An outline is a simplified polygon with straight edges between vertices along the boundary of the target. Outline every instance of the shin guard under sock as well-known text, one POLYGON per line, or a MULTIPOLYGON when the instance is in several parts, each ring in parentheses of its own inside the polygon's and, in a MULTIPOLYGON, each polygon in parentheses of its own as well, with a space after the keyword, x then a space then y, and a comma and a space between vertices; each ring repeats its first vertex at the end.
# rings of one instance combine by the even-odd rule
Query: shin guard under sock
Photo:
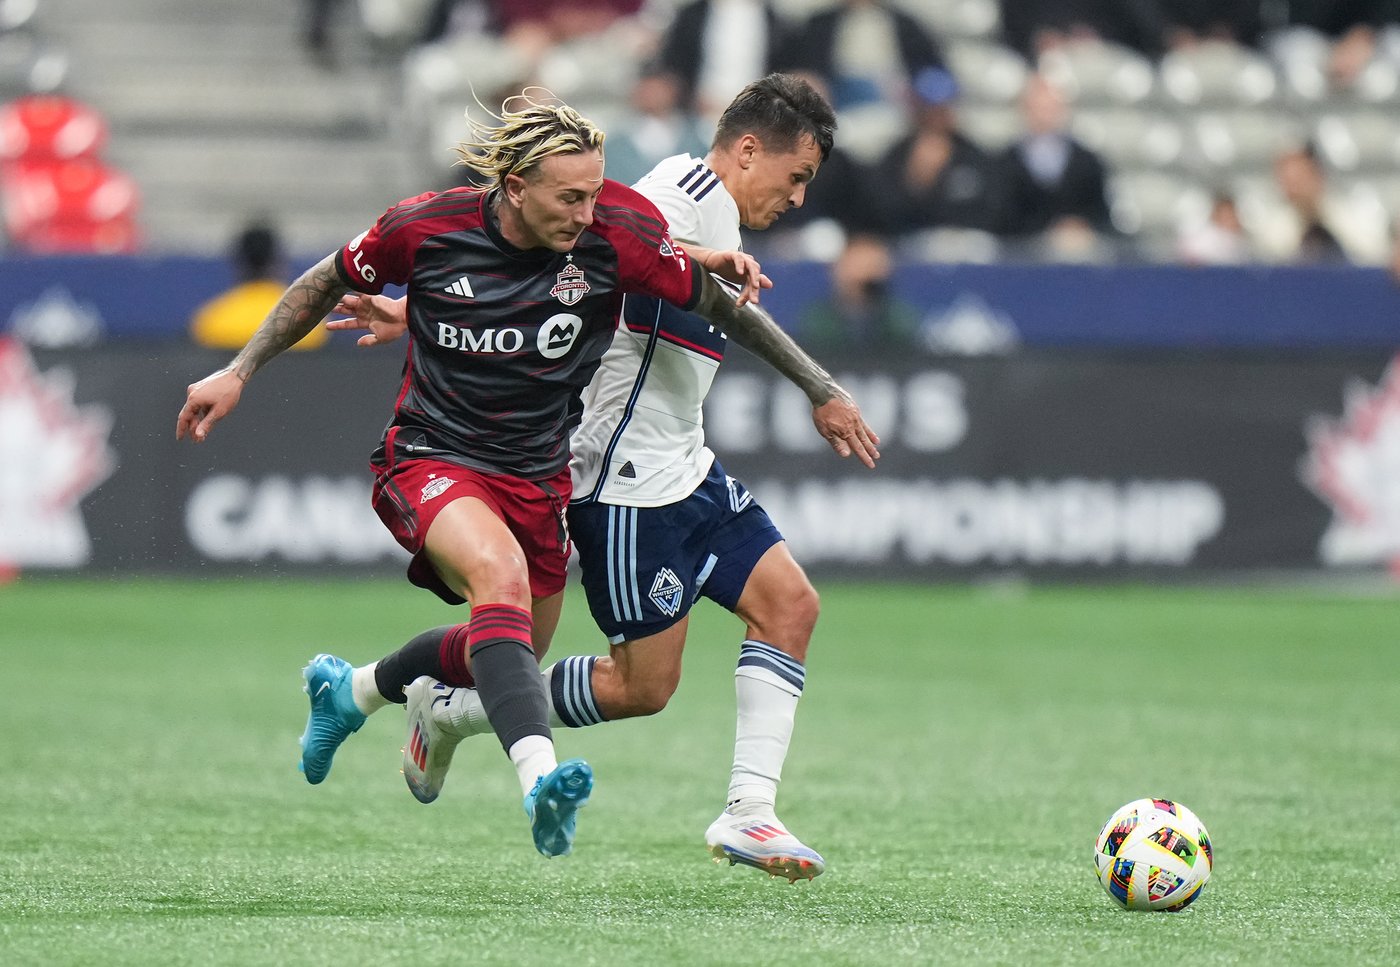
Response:
POLYGON ((553 738, 548 723, 548 703, 543 682, 531 643, 532 621, 530 611, 509 605, 489 604, 473 608, 469 637, 472 667, 478 693, 493 728, 507 753, 520 738, 531 735, 553 738))

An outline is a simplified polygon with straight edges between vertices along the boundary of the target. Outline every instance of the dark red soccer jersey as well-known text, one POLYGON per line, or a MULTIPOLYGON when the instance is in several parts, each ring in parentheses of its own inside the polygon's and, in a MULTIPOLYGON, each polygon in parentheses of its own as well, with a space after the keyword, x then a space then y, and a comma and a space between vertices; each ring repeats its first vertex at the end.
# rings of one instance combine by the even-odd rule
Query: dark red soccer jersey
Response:
POLYGON ((594 220, 569 253, 518 249, 504 239, 489 213, 491 191, 467 187, 425 194, 399 203, 338 254, 337 265, 348 285, 361 292, 378 293, 389 283, 407 286, 409 339, 404 378, 392 420, 373 459, 377 464, 429 456, 485 471, 533 479, 549 477, 568 464, 568 437, 580 418, 579 397, 613 338, 624 293, 643 293, 692 309, 700 295, 700 277, 687 255, 671 243, 664 218, 650 201, 620 183, 606 181, 596 204, 594 220))

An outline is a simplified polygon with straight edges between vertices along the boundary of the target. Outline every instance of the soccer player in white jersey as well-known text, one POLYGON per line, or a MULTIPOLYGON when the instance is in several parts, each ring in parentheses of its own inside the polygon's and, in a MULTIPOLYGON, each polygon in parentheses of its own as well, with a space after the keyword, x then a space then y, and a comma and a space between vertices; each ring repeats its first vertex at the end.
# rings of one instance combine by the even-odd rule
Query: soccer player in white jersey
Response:
MULTIPOLYGON (((657 300, 628 296, 617 335, 583 396, 584 418, 571 439, 573 494, 568 516, 591 612, 611 644, 609 656, 570 656, 544 669, 554 725, 576 727, 661 711, 678 685, 690 606, 704 595, 739 616, 747 625, 734 674, 738 708, 735 751, 726 807, 704 835, 710 855, 796 880, 821 874, 826 861, 786 830, 775 814, 775 798, 805 678, 805 657, 818 613, 818 596, 765 512, 740 482, 726 475, 703 439, 702 406, 725 350, 726 337, 699 317, 657 300)), ((720 118, 712 148, 704 159, 681 155, 664 160, 634 187, 666 216, 673 238, 706 249, 739 250, 741 227, 765 230, 788 208, 802 205, 806 188, 832 147, 835 123, 831 109, 810 84, 776 73, 746 87, 720 118)), ((491 729, 477 693, 420 678, 406 689, 408 725, 403 771, 413 794, 426 803, 437 797, 459 739, 491 729)), ((852 417, 850 399, 813 397, 816 427, 852 417)), ((865 444, 848 449, 873 468, 879 439, 860 420, 865 444)), ((331 328, 365 328, 374 310, 351 303, 344 308, 360 314, 331 328)), ((797 347, 756 347, 758 354, 786 372, 783 355, 797 347)))

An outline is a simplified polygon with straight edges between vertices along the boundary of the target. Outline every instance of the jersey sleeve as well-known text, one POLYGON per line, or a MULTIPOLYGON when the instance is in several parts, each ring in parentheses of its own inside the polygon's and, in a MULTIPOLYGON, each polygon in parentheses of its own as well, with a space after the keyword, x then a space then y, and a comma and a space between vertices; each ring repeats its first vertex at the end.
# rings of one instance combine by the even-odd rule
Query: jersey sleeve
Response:
POLYGON ((673 238, 683 244, 690 243, 721 251, 742 249, 742 243, 734 215, 726 207, 727 194, 721 189, 709 192, 700 200, 678 185, 662 181, 649 181, 636 189, 656 206, 668 223, 673 238))
POLYGON ((609 237, 617 253, 619 285, 623 291, 656 296, 689 311, 699 302, 701 287, 700 272, 691 257, 672 239, 667 222, 655 205, 637 192, 616 183, 608 182, 613 191, 606 200, 610 224, 609 237))
POLYGON ((356 291, 371 294, 379 294, 387 284, 406 285, 410 275, 416 236, 403 230, 408 220, 398 216, 405 210, 429 198, 434 193, 430 192, 401 202, 388 210, 372 227, 355 238, 339 251, 336 262, 338 271, 347 284, 356 291))
POLYGON ((673 239, 711 247, 703 236, 700 208, 691 196, 677 185, 664 182, 652 182, 636 189, 655 205, 667 222, 673 239))

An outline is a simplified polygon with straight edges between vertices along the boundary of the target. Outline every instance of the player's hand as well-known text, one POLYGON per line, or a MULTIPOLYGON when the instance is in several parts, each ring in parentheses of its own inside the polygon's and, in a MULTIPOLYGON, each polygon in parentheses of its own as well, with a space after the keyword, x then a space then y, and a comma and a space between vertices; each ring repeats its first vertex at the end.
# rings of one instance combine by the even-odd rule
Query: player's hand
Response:
POLYGON ((880 455, 878 449, 879 437, 865 422, 852 397, 841 389, 829 402, 813 408, 813 421, 818 431, 830 444, 840 457, 847 458, 854 453, 868 468, 873 469, 880 455))
POLYGON ((346 293, 337 303, 333 311, 349 317, 340 319, 328 319, 324 325, 331 331, 350 331, 367 330, 366 334, 357 339, 357 346, 368 347, 382 345, 392 342, 403 336, 407 332, 406 299, 395 300, 381 295, 367 295, 356 293, 346 293))
POLYGON ((190 438, 196 443, 203 443, 211 428, 238 404, 245 381, 228 368, 216 372, 187 387, 187 399, 177 418, 176 439, 190 438))
MULTIPOLYGON (((756 259, 744 252, 731 251, 699 250, 701 264, 714 275, 741 286, 735 305, 742 306, 749 303, 758 304, 760 290, 773 287, 773 281, 761 272, 761 267, 756 259)), ((693 253, 698 250, 691 248, 693 253)))

